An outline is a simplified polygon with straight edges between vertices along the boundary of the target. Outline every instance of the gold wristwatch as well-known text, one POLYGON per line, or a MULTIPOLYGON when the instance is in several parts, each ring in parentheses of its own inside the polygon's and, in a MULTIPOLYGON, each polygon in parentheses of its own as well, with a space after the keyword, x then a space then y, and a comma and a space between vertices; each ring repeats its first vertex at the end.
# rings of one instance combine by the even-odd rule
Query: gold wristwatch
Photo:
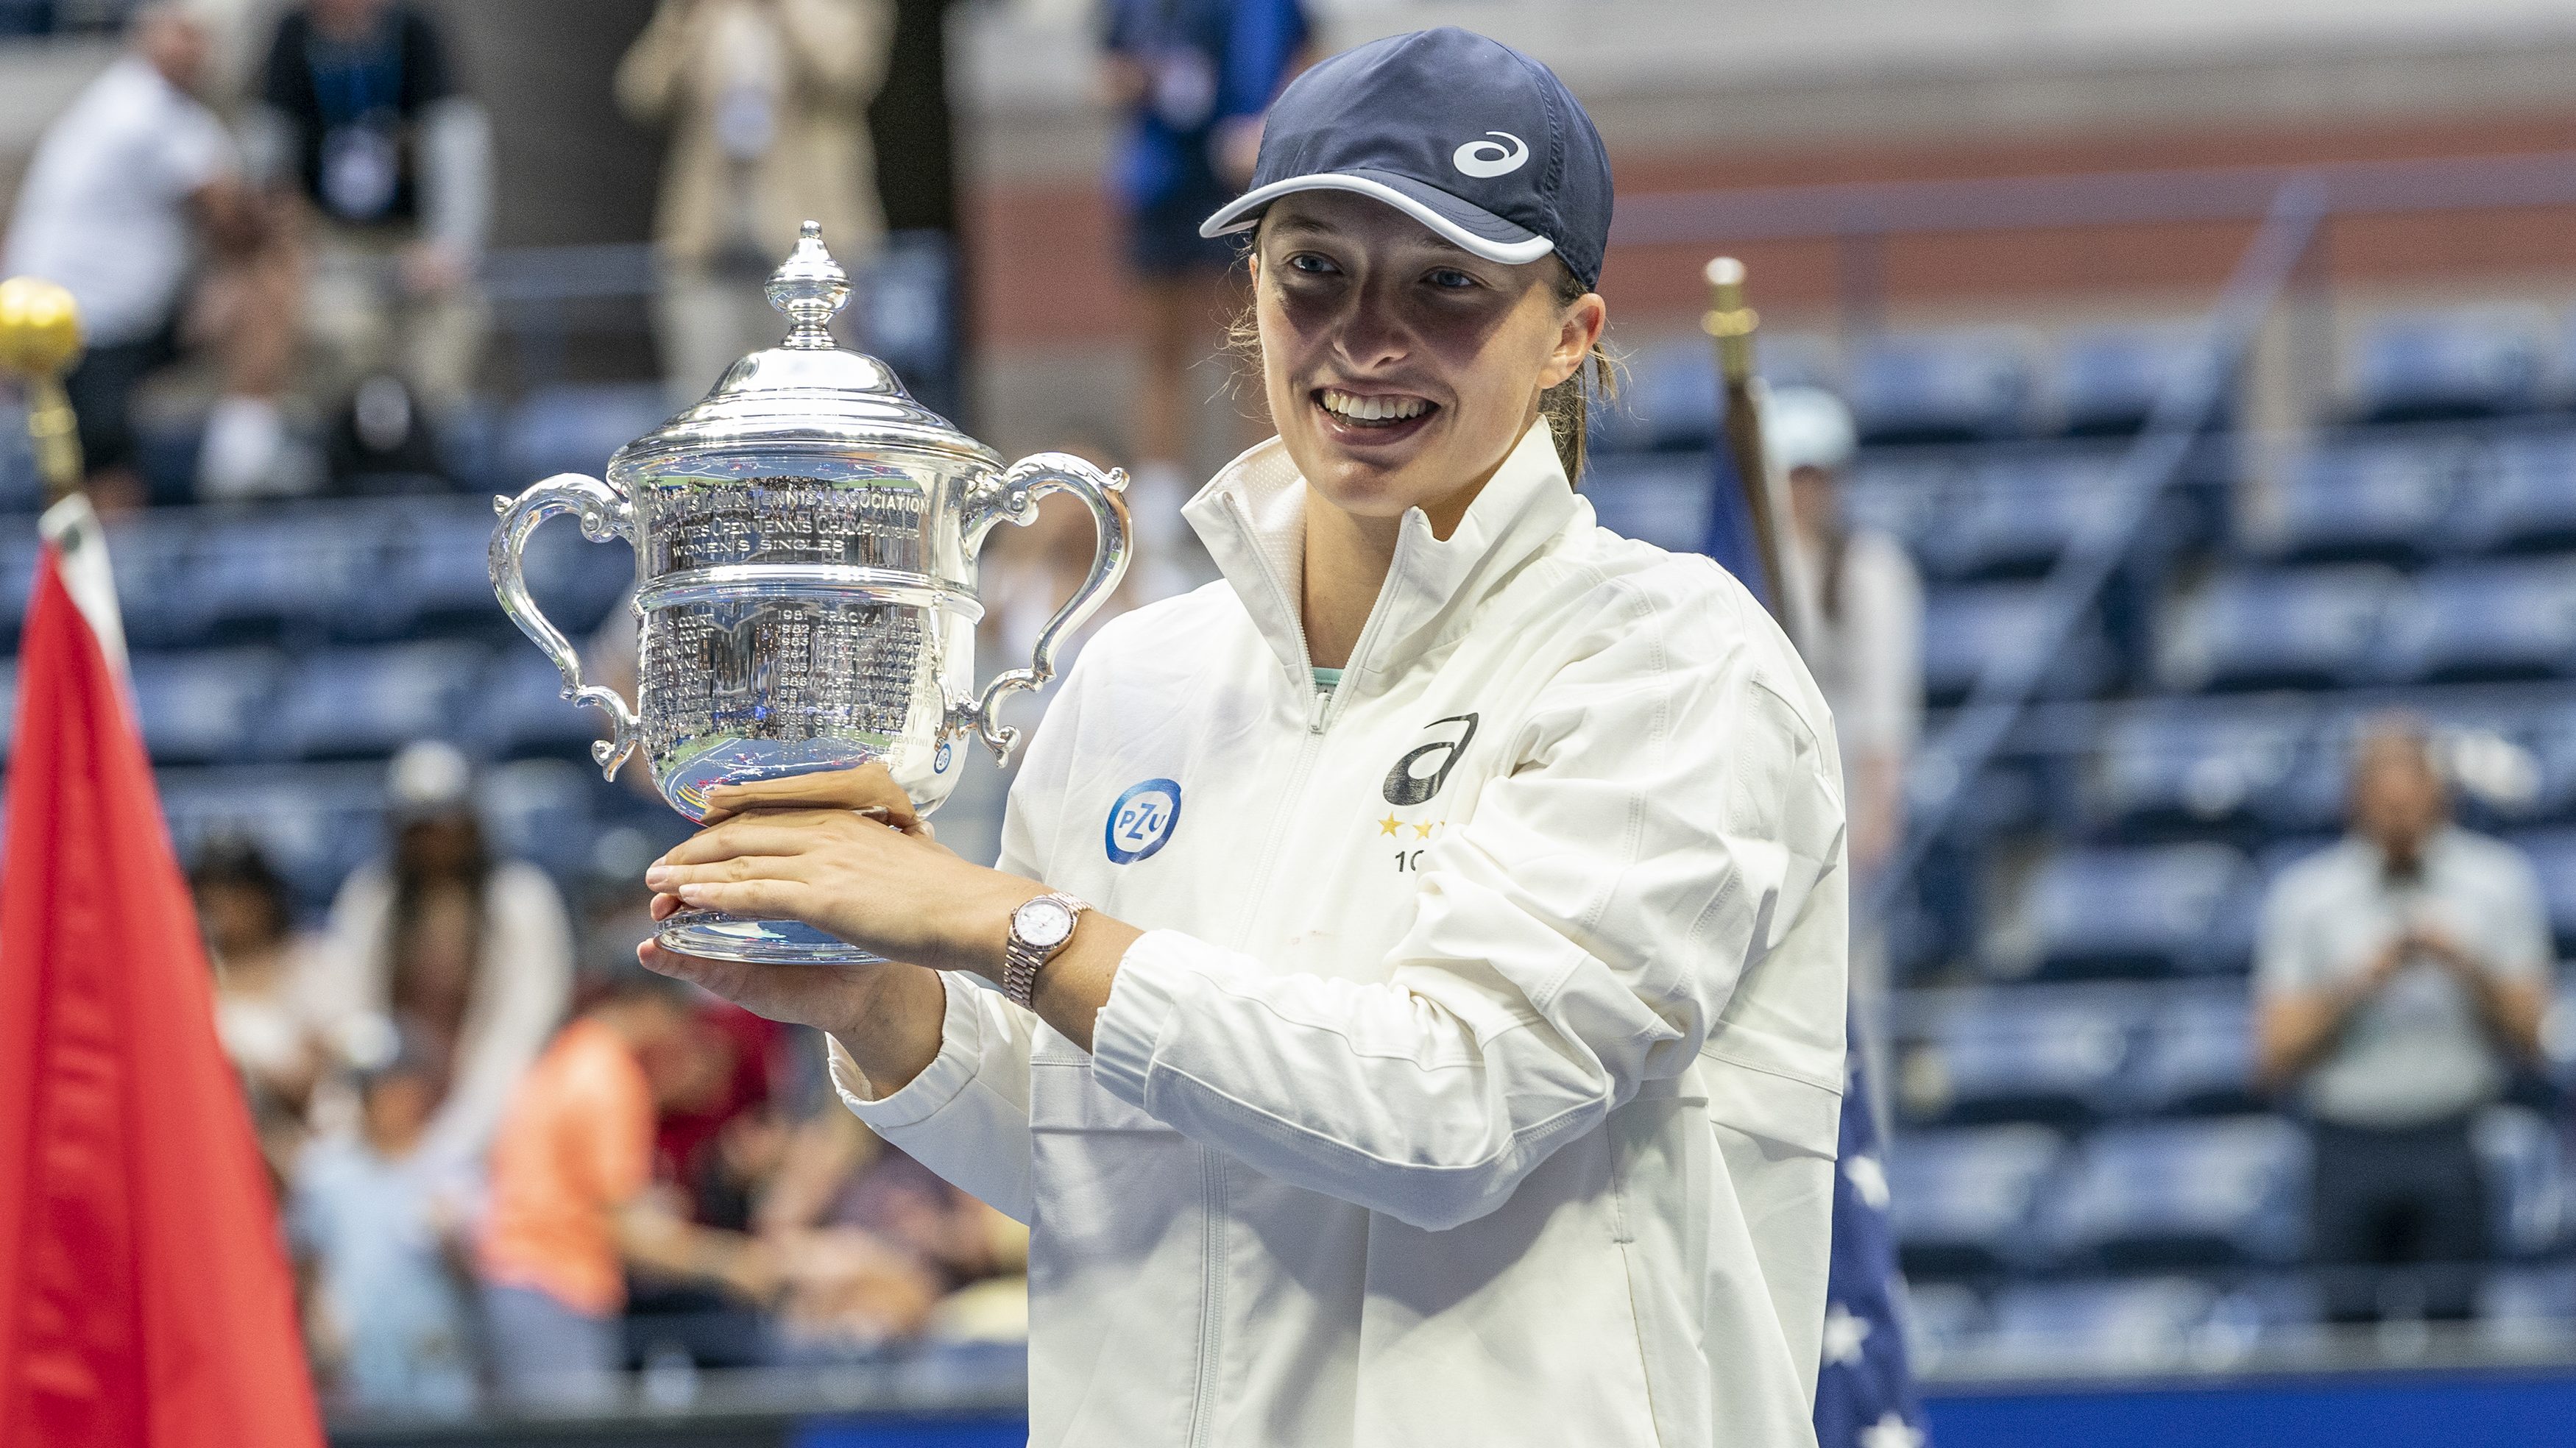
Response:
POLYGON ((1011 914, 1002 984, 1004 997, 1024 1008, 1032 1007, 1037 977, 1042 967, 1071 940, 1079 914, 1090 907, 1078 898, 1063 892, 1049 892, 1025 902, 1011 914))

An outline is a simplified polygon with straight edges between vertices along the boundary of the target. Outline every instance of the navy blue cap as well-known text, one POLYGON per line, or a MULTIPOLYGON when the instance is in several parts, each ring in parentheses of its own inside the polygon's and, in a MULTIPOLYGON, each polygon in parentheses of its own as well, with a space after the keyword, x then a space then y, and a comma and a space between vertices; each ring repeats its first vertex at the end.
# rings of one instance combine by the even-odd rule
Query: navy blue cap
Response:
POLYGON ((1252 227, 1272 200, 1294 192, 1323 189, 1363 194, 1398 208, 1461 249, 1500 263, 1528 263, 1554 252, 1587 288, 1598 285, 1611 220, 1614 189, 1606 149, 1589 117, 1548 67, 1496 41, 1453 26, 1381 39, 1325 59, 1289 84, 1267 114, 1251 189, 1202 223, 1201 235, 1211 237, 1252 227))

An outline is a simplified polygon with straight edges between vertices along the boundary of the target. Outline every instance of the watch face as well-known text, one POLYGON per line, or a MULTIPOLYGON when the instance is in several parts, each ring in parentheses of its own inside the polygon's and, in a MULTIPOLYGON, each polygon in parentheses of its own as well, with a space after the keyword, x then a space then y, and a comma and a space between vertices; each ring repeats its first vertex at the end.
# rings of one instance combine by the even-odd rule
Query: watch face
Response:
POLYGON ((1073 931, 1074 912, 1061 901, 1048 897, 1041 897, 1024 903, 1013 915, 1013 930, 1023 942, 1041 949, 1051 949, 1065 942, 1073 931))

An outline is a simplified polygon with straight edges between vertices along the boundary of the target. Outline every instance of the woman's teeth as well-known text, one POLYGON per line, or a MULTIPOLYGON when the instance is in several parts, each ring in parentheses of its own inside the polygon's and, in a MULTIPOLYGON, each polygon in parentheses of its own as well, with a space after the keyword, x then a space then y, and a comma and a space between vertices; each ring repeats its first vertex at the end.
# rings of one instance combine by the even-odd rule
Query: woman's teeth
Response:
POLYGON ((1399 396, 1363 397, 1327 387, 1318 393, 1320 405, 1340 418, 1361 423, 1384 424, 1408 420, 1427 412, 1431 405, 1425 398, 1399 396))

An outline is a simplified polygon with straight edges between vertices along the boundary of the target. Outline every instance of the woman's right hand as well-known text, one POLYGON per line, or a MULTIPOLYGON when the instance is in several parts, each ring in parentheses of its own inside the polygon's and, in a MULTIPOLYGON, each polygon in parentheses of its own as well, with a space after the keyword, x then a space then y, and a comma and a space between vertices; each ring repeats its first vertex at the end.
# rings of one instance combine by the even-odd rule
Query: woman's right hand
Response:
MULTIPOLYGON (((934 971, 900 961, 849 965, 748 963, 681 954, 648 939, 638 947, 638 959, 647 969, 690 982, 770 1020, 815 1027, 837 1037, 881 1095, 891 1093, 927 1066, 939 1050, 946 995, 934 971)), ((909 836, 936 845, 935 834, 881 763, 709 790, 710 811, 701 823, 710 827, 742 814, 767 810, 845 809, 869 814, 909 836)), ((656 893, 649 909, 657 924, 683 907, 676 894, 656 893)))

